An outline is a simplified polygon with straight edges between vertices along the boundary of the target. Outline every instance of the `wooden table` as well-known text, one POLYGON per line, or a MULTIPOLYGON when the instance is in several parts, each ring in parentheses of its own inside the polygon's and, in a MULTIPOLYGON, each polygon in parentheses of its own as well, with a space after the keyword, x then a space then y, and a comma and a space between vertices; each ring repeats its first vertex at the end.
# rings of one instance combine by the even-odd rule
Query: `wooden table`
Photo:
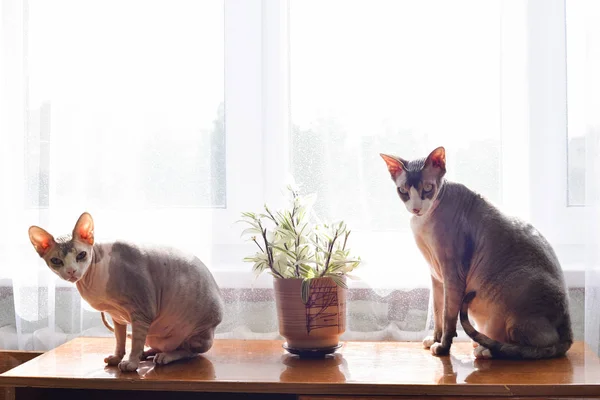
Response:
POLYGON ((453 346, 451 356, 436 358, 417 343, 379 342, 347 342, 338 353, 323 360, 302 360, 285 352, 278 341, 217 340, 213 348, 203 356, 165 366, 154 366, 151 361, 142 362, 137 373, 120 373, 116 367, 106 367, 102 360, 114 348, 114 340, 109 338, 78 338, 0 375, 0 386, 8 388, 7 393, 17 398, 66 398, 105 399, 109 390, 110 399, 125 398, 164 399, 165 391, 168 398, 201 398, 198 392, 209 393, 209 398, 237 398, 235 393, 261 393, 260 398, 282 397, 264 395, 275 394, 293 398, 299 395, 302 399, 343 398, 376 399, 380 396, 418 398, 425 395, 446 398, 450 396, 474 396, 478 398, 521 397, 550 398, 583 396, 600 398, 600 363, 598 357, 582 343, 576 343, 565 358, 538 361, 473 360, 471 343, 458 343, 453 346))

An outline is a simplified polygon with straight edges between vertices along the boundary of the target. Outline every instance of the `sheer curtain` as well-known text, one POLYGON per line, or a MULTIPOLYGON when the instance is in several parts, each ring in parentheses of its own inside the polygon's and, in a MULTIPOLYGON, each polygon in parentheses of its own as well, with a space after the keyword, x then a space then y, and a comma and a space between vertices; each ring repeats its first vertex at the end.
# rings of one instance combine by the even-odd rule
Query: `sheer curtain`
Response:
POLYGON ((559 176, 537 167, 555 156, 566 164, 573 142, 566 143, 566 111, 566 70, 537 71, 565 62, 565 52, 547 44, 565 40, 564 1, 468 0, 423 2, 314 0, 125 0, 0 0, 0 145, 0 348, 49 349, 79 335, 109 335, 96 312, 84 303, 72 285, 57 280, 38 257, 27 239, 27 228, 34 223, 57 235, 69 233, 81 212, 89 211, 95 219, 97 241, 120 239, 173 245, 198 255, 209 267, 224 292, 227 313, 216 334, 221 338, 279 338, 271 282, 267 275, 255 279, 242 258, 255 250, 240 239, 241 226, 234 224, 242 211, 257 211, 265 201, 277 208, 284 179, 290 172, 305 192, 318 193, 316 211, 323 220, 344 219, 352 230, 351 247, 365 261, 358 271, 359 281, 350 281, 348 328, 343 340, 420 340, 431 328, 428 268, 412 240, 407 214, 398 200, 379 152, 395 153, 406 158, 423 156, 440 144, 447 148, 448 176, 484 194, 506 211, 533 220, 554 243, 570 283, 578 334, 583 335, 583 271, 579 257, 583 240, 576 232, 579 217, 562 202, 580 170, 559 176), (556 130, 545 130, 545 120, 555 121, 556 130), (561 221, 555 228, 544 211, 561 221), (539 182, 555 181, 550 190, 539 182))
POLYGON ((600 104, 600 29, 596 21, 600 18, 600 5, 592 0, 583 2, 572 2, 573 13, 578 13, 581 19, 578 27, 581 37, 581 68, 578 72, 581 83, 578 94, 582 110, 579 121, 585 134, 586 168, 586 201, 589 213, 587 228, 587 264, 585 288, 586 292, 585 303, 585 341, 593 351, 600 355, 600 184, 599 180, 600 172, 600 116, 598 112, 600 104))
POLYGON ((170 244, 198 254, 210 265, 214 243, 221 239, 216 225, 228 221, 221 211, 226 205, 224 103, 224 9, 222 1, 201 2, 181 0, 172 3, 137 1, 29 1, 2 1, 2 101, 3 187, 2 221, 2 255, 11 262, 3 262, 0 271, 3 280, 4 347, 32 349, 51 348, 74 335, 104 333, 96 312, 81 301, 74 287, 58 280, 34 254, 27 238, 27 226, 38 224, 57 236, 70 233, 77 218, 85 210, 96 219, 98 240, 122 239, 170 244))

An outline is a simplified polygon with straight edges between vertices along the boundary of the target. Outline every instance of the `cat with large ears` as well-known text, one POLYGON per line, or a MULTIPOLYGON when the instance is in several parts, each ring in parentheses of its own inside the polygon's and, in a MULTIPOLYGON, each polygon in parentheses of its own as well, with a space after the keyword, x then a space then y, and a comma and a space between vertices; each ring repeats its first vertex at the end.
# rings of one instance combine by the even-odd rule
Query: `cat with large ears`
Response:
POLYGON ((70 236, 56 238, 42 228, 35 226, 29 227, 29 238, 37 253, 46 263, 52 272, 67 281, 74 283, 82 297, 94 308, 110 315, 113 321, 116 346, 114 353, 104 360, 109 365, 117 365, 121 371, 135 371, 142 359, 152 356, 155 364, 165 364, 208 351, 212 347, 215 330, 223 318, 223 302, 220 290, 208 268, 197 258, 171 248, 138 246, 127 242, 96 243, 94 237, 94 224, 90 213, 83 213, 79 218, 70 236), (129 323, 132 327, 130 356, 125 360, 127 329, 129 323), (148 351, 144 351, 144 345, 151 347, 148 351))
POLYGON ((446 156, 444 147, 437 147, 427 157, 409 161, 393 155, 381 154, 400 198, 409 212, 413 214, 411 226, 418 247, 430 266, 433 300, 434 334, 422 342, 435 356, 448 354, 454 337, 459 313, 463 328, 477 345, 473 350, 477 358, 546 358, 564 355, 572 345, 573 339, 566 287, 559 262, 550 244, 533 226, 518 219, 507 216, 484 198, 461 184, 445 180, 446 156), (470 324, 469 314, 477 325, 479 332, 470 324))
POLYGON ((29 229, 29 238, 35 249, 41 258, 43 258, 53 272, 63 279, 71 282, 75 282, 83 276, 91 264, 91 255, 93 254, 94 236, 93 232, 94 230, 93 221, 89 213, 84 212, 79 218, 73 230, 71 237, 65 237, 55 240, 53 236, 40 227, 32 226, 29 229))

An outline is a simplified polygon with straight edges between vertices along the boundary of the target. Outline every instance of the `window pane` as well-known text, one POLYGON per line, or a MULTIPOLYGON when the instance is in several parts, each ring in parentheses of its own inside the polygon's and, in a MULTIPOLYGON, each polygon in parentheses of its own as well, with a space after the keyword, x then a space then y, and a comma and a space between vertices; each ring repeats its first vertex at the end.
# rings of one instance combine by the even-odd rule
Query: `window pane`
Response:
POLYGON ((588 30, 597 24, 587 19, 593 14, 594 2, 575 0, 566 0, 567 74, 568 133, 568 206, 580 206, 585 205, 585 137, 587 133, 586 108, 586 91, 589 86, 587 79, 587 45, 590 41, 592 32, 588 30))
POLYGON ((396 1, 292 0, 290 16, 291 54, 292 171, 306 192, 318 192, 317 212, 326 219, 345 219, 352 228, 371 231, 408 229, 408 224, 397 219, 410 217, 401 205, 379 153, 392 153, 408 159, 425 156, 436 147, 446 146, 449 178, 463 183, 499 203, 501 199, 500 172, 500 1, 396 1))
POLYGON ((30 0, 27 19, 28 133, 26 153, 27 167, 27 197, 29 206, 65 206, 83 202, 89 207, 225 207, 225 174, 224 83, 223 0, 198 1, 194 0, 30 0))

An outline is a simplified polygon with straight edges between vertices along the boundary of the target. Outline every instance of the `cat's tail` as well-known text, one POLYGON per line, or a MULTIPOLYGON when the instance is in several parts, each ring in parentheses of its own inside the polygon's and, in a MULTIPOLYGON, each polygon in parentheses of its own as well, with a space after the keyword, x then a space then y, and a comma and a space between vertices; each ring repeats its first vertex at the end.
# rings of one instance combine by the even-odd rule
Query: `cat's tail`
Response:
MULTIPOLYGON (((101 312, 101 318, 103 323, 108 330, 114 333, 114 328, 108 321, 104 312, 101 312)), ((127 333, 127 338, 131 339, 132 337, 133 336, 129 333, 127 333)))
POLYGON ((464 330, 471 339, 490 350, 493 358, 528 359, 542 359, 563 356, 571 346, 573 341, 571 332, 569 326, 569 321, 564 322, 564 329, 559 328, 559 342, 551 346, 545 347, 538 347, 503 343, 492 339, 485 335, 479 332, 473 327, 468 318, 468 307, 477 293, 473 291, 466 294, 463 300, 460 312, 460 320, 464 330))

